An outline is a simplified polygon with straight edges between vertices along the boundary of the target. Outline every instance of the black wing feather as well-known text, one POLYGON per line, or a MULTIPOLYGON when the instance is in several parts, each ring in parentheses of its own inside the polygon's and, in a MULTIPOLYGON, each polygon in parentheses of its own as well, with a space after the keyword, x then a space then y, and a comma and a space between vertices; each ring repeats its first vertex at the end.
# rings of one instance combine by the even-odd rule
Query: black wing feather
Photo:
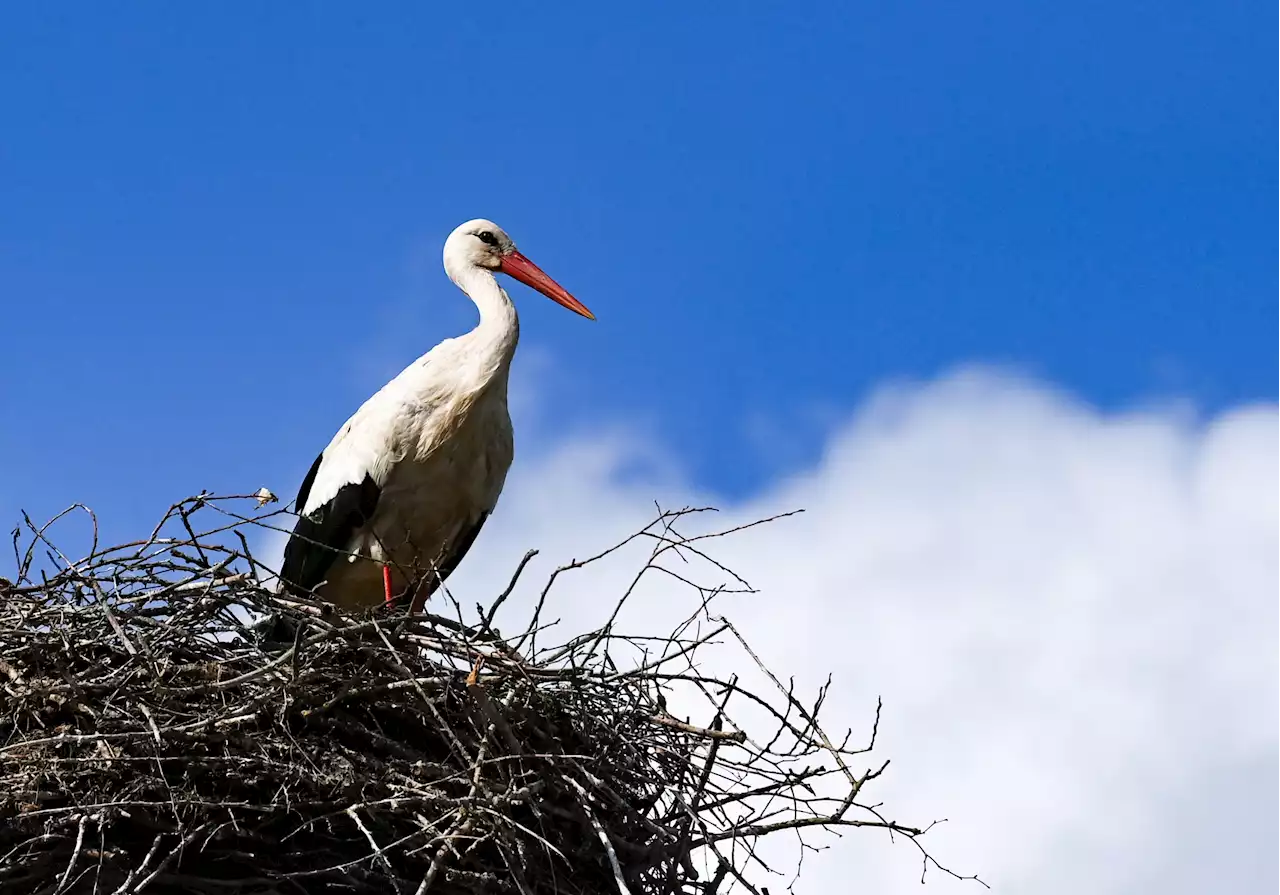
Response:
POLYGON ((452 573, 466 556, 491 513, 486 511, 470 529, 459 537, 450 555, 444 558, 431 574, 419 586, 412 610, 417 613, 426 600, 452 573))
POLYGON ((292 534, 285 548, 280 577, 284 583, 296 592, 310 591, 324 580, 334 561, 341 556, 357 529, 372 517, 381 490, 368 473, 360 483, 349 483, 340 488, 333 498, 306 515, 300 514, 323 460, 323 454, 318 457, 301 484, 295 507, 299 515, 292 534))
POLYGON ((305 505, 309 493, 324 459, 324 455, 322 451, 317 457, 302 481, 296 498, 294 504, 295 511, 301 513, 302 509, 305 505))
POLYGON ((455 570, 469 551, 489 516, 489 512, 484 512, 471 529, 459 537, 450 556, 444 559, 437 568, 438 582, 443 581, 455 570))

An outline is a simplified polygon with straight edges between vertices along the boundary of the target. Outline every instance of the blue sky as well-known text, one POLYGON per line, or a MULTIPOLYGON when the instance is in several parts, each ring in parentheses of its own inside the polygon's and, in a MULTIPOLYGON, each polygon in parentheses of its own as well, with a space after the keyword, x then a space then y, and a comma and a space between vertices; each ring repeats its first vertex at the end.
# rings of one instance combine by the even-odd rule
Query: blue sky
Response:
POLYGON ((70 4, 10 9, 1 35, 0 274, 9 339, 0 357, 6 415, 0 457, 12 470, 0 506, 49 512, 73 499, 154 506, 179 493, 268 480, 285 491, 357 402, 419 352, 470 326, 474 312, 439 270, 439 244, 455 224, 487 215, 600 316, 592 325, 515 286, 525 328, 516 376, 542 376, 541 422, 554 432, 618 420, 659 433, 697 482, 733 495, 817 454, 827 427, 883 380, 928 378, 963 362, 1010 364, 1108 409, 1178 398, 1204 410, 1276 395, 1274 11, 1257 4, 1113 3, 1070 4, 737 4, 733 13, 678 4, 393 4, 341 9, 331 4, 70 4))
POLYGON ((1044 376, 1105 407, 1174 394, 1208 406, 1280 392, 1280 354, 1272 350, 1280 196, 1280 65, 1266 53, 1280 14, 1260 3, 1203 14, 1201 4, 986 5, 981 12, 937 5, 743 4, 732 14, 650 4, 604 14, 598 4, 508 4, 435 10, 424 4, 384 4, 366 13, 325 4, 185 6, 144 4, 11 10, 0 41, 6 128, 0 143, 0 270, 11 337, 2 361, 9 420, 0 455, 21 470, 4 502, 47 510, 74 497, 109 503, 126 480, 135 499, 295 474, 361 397, 416 353, 470 325, 472 311, 439 271, 439 242, 461 219, 489 215, 601 316, 588 325, 525 292, 525 344, 548 351, 557 388, 543 402, 555 426, 618 418, 660 430, 698 480, 733 494, 816 449, 827 416, 852 405, 879 379, 933 375, 958 361, 998 361, 1044 376), (91 432, 70 408, 97 401, 91 432))
MULTIPOLYGON (((497 512, 448 586, 469 606, 505 586, 525 549, 542 548, 498 621, 527 610, 554 564, 607 547, 663 506, 720 504, 728 525, 803 506, 807 513, 725 545, 724 561, 761 588, 726 607, 769 665, 812 689, 834 674, 834 726, 857 725, 884 696, 885 803, 915 819, 952 818, 930 837, 938 857, 1011 893, 1275 891, 1278 576, 1275 5, 1184 2, 904 3, 382 3, 13 5, 0 22, 0 522, 47 517, 78 500, 99 511, 109 543, 139 536, 172 501, 198 491, 274 489, 288 500, 317 452, 361 401, 420 353, 473 325, 476 313, 441 271, 441 242, 459 222, 487 216, 599 316, 593 324, 512 283, 523 332, 513 375, 518 455, 497 512)), ((915 853, 852 835, 805 863, 805 893, 920 892, 915 853)), ((621 552, 606 570, 558 579, 557 609, 575 632, 636 574, 621 552)), ((693 610, 668 581, 628 603, 644 633, 662 634, 693 610)), ((978 891, 930 876, 931 893, 978 891)))

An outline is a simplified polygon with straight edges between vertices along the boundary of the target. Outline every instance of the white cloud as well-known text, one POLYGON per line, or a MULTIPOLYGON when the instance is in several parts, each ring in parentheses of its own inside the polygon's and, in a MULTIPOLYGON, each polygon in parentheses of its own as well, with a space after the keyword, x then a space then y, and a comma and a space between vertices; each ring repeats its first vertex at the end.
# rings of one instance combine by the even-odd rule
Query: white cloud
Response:
MULTIPOLYGON (((1275 855, 1277 720, 1277 407, 1240 408, 1201 424, 1176 408, 1108 416, 1042 386, 991 372, 966 370, 934 383, 885 389, 832 436, 819 463, 731 506, 680 481, 679 465, 649 441, 617 433, 562 441, 518 458, 501 505, 450 588, 468 606, 501 588, 526 548, 543 550, 511 602, 510 625, 521 619, 551 567, 598 550, 647 520, 657 499, 665 506, 719 503, 727 523, 803 506, 807 513, 719 543, 714 555, 749 578, 759 594, 725 599, 720 609, 739 624, 770 666, 812 688, 833 672, 836 686, 825 712, 832 725, 865 725, 877 693, 886 699, 879 754, 894 761, 876 793, 901 821, 951 818, 927 838, 943 863, 980 874, 1001 892, 1147 892, 1200 892, 1209 879, 1223 892, 1274 891, 1275 855)), ((916 892, 919 871, 915 852, 868 831, 854 831, 807 861, 798 892, 916 892)), ((561 580, 553 606, 568 633, 598 619, 637 568, 634 552, 561 580)), ((687 606, 671 587, 654 583, 632 607, 628 628, 662 634, 687 606)), ((932 891, 979 890, 933 874, 932 891)))
MULTIPOLYGON (((515 410, 522 447, 498 510, 449 587, 465 607, 486 600, 504 586, 525 549, 541 549, 498 622, 519 625, 554 566, 595 553, 650 520, 655 506, 718 505, 720 527, 803 506, 804 514, 715 543, 713 555, 749 579, 759 593, 722 598, 719 610, 735 621, 771 668, 810 689, 835 676, 825 716, 830 726, 867 729, 877 694, 886 700, 877 755, 894 762, 874 793, 895 819, 912 823, 947 817, 925 840, 938 859, 1010 893, 1275 891, 1279 542, 1277 406, 1242 407, 1200 423, 1182 407, 1108 416, 1038 383, 990 371, 968 369, 931 383, 886 387, 831 436, 817 465, 781 479, 748 500, 730 504, 683 481, 680 464, 649 437, 620 428, 527 446, 539 403, 526 394, 515 410)), ((831 850, 807 857, 797 892, 917 892, 920 865, 915 851, 868 830, 824 840, 831 850)), ((559 580, 551 604, 562 639, 600 621, 642 562, 637 548, 559 580)), ((688 593, 655 577, 630 606, 625 628, 662 635, 690 609, 688 593)), ((933 872, 930 891, 982 891, 933 872)))

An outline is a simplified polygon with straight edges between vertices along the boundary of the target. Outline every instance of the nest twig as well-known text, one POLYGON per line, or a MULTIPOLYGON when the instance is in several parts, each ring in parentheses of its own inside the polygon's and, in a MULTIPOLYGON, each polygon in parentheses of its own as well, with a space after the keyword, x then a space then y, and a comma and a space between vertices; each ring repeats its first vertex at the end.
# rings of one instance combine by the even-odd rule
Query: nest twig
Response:
MULTIPOLYGON (((0 891, 27 893, 456 893, 702 893, 761 890, 757 842, 781 830, 875 826, 915 842, 927 867, 936 865, 916 840, 926 830, 891 822, 859 796, 885 765, 856 774, 851 763, 875 743, 857 749, 832 742, 816 721, 823 694, 809 708, 779 682, 773 696, 751 693, 733 676, 718 678, 696 664, 697 653, 722 636, 755 658, 730 622, 710 616, 706 606, 719 589, 701 587, 699 610, 666 638, 634 639, 616 633, 617 610, 604 626, 553 647, 538 647, 542 613, 555 578, 612 552, 556 570, 525 632, 505 639, 493 628, 494 615, 517 581, 477 616, 346 617, 319 602, 282 597, 262 585, 243 528, 269 524, 273 513, 250 510, 254 496, 196 496, 174 505, 147 539, 102 550, 95 540, 87 557, 73 562, 32 522, 14 536, 16 577, 0 581, 0 891), (668 708, 681 686, 710 700, 705 724, 668 708), (279 643, 251 624, 251 613, 291 619, 291 640, 279 643), (768 719, 769 730, 741 730, 731 720, 731 706, 740 703, 768 719), (634 647, 630 663, 617 658, 626 643, 634 647)), ((666 513, 633 537, 654 544, 640 578, 671 555, 706 557, 698 540, 676 533, 684 512, 666 513)))

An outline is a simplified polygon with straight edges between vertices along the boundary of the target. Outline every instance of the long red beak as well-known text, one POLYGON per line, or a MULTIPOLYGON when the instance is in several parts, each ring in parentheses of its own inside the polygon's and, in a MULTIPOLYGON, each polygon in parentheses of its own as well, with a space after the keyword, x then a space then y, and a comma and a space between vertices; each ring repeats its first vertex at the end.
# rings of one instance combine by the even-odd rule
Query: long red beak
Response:
POLYGON ((513 251, 502 257, 499 270, 539 292, 563 306, 589 319, 595 320, 594 316, 586 307, 546 274, 534 263, 517 251, 513 251))

